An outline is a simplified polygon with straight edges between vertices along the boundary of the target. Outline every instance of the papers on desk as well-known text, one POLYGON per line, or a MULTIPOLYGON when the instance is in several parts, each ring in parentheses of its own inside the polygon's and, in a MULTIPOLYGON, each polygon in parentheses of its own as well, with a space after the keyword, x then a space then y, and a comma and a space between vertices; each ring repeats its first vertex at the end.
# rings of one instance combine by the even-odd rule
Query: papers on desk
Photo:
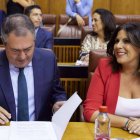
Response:
POLYGON ((76 94, 78 93, 74 93, 57 112, 53 115, 52 120, 52 122, 39 122, 35 121, 25 122, 11 122, 10 127, 6 126, 0 126, 0 138, 3 140, 61 140, 62 137, 69 121, 72 115, 81 102, 82 101, 80 97, 76 94))
POLYGON ((0 140, 9 140, 10 128, 9 126, 0 126, 0 140))
POLYGON ((31 121, 33 122, 29 121, 31 122, 11 122, 11 125, 10 136, 9 140, 57 140, 54 130, 52 126, 51 122, 39 122, 31 121))

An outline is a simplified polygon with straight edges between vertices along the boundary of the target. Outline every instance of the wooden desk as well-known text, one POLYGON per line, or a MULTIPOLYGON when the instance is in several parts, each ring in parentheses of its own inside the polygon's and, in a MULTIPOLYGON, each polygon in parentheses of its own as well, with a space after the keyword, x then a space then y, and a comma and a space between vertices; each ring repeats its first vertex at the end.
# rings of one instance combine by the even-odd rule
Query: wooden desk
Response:
MULTIPOLYGON (((94 125, 93 123, 79 122, 70 122, 68 125, 63 137, 62 140, 94 140, 94 133, 93 135, 94 129, 94 125)), ((124 140, 132 140, 133 138, 137 138, 138 136, 133 134, 129 134, 128 132, 121 129, 115 128, 111 128, 111 138, 124 138, 124 140)))

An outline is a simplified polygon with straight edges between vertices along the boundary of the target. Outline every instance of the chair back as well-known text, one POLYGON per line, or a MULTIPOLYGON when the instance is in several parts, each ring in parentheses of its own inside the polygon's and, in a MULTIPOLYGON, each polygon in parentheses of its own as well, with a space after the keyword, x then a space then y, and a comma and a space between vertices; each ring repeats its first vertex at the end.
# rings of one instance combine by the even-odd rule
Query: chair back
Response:
POLYGON ((45 28, 49 31, 53 33, 54 37, 56 34, 56 15, 52 14, 43 14, 42 19, 43 24, 45 28))
POLYGON ((120 25, 130 22, 140 22, 140 15, 114 15, 116 20, 116 24, 119 25, 120 25))
MULTIPOLYGON (((60 32, 62 33, 59 33, 58 37, 65 38, 81 38, 81 27, 79 27, 75 18, 71 18, 73 19, 69 22, 68 22, 70 18, 69 16, 65 15, 63 15, 63 14, 59 16, 59 29, 62 28, 64 29, 60 32), (63 27, 64 26, 66 27, 63 27)), ((85 25, 88 25, 88 17, 83 17, 84 21, 85 21, 85 25)))
POLYGON ((89 55, 89 59, 88 74, 88 78, 89 84, 91 79, 91 78, 98 64, 100 59, 104 57, 108 57, 107 56, 106 50, 102 49, 96 49, 98 50, 94 50, 90 51, 89 55))

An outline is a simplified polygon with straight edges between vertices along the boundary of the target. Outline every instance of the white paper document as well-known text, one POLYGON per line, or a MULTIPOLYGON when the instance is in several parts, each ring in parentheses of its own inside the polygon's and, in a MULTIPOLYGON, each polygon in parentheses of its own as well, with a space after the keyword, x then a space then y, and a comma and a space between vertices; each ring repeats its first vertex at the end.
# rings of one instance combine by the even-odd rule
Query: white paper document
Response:
POLYGON ((76 109, 82 101, 80 97, 76 94, 78 93, 74 93, 69 99, 70 100, 67 100, 63 106, 53 115, 52 120, 52 124, 54 129, 57 136, 57 139, 60 140, 61 140, 62 137, 69 121, 72 115, 76 109))
POLYGON ((11 125, 10 136, 9 140, 57 140, 56 135, 52 127, 52 126, 51 122, 39 122, 31 121, 33 122, 29 121, 31 122, 11 122, 11 125))
POLYGON ((9 140, 10 128, 9 126, 0 126, 0 140, 9 140))
POLYGON ((2 140, 61 140, 62 137, 69 121, 72 115, 76 109, 82 101, 80 97, 76 94, 78 93, 74 93, 65 103, 53 116, 52 118, 52 122, 41 122, 37 121, 23 122, 11 122, 9 127, 4 126, 0 126, 0 138, 2 138, 2 140), (1 133, 2 132, 4 133, 1 133))

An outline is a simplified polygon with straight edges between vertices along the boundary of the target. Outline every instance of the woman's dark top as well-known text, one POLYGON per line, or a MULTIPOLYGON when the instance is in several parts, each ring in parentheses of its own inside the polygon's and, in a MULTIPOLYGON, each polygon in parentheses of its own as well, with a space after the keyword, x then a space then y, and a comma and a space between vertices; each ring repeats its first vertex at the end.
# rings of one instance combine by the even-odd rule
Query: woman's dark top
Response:
POLYGON ((17 13, 23 13, 24 11, 24 7, 23 7, 19 4, 14 2, 11 0, 9 0, 7 4, 7 15, 11 15, 17 13))

